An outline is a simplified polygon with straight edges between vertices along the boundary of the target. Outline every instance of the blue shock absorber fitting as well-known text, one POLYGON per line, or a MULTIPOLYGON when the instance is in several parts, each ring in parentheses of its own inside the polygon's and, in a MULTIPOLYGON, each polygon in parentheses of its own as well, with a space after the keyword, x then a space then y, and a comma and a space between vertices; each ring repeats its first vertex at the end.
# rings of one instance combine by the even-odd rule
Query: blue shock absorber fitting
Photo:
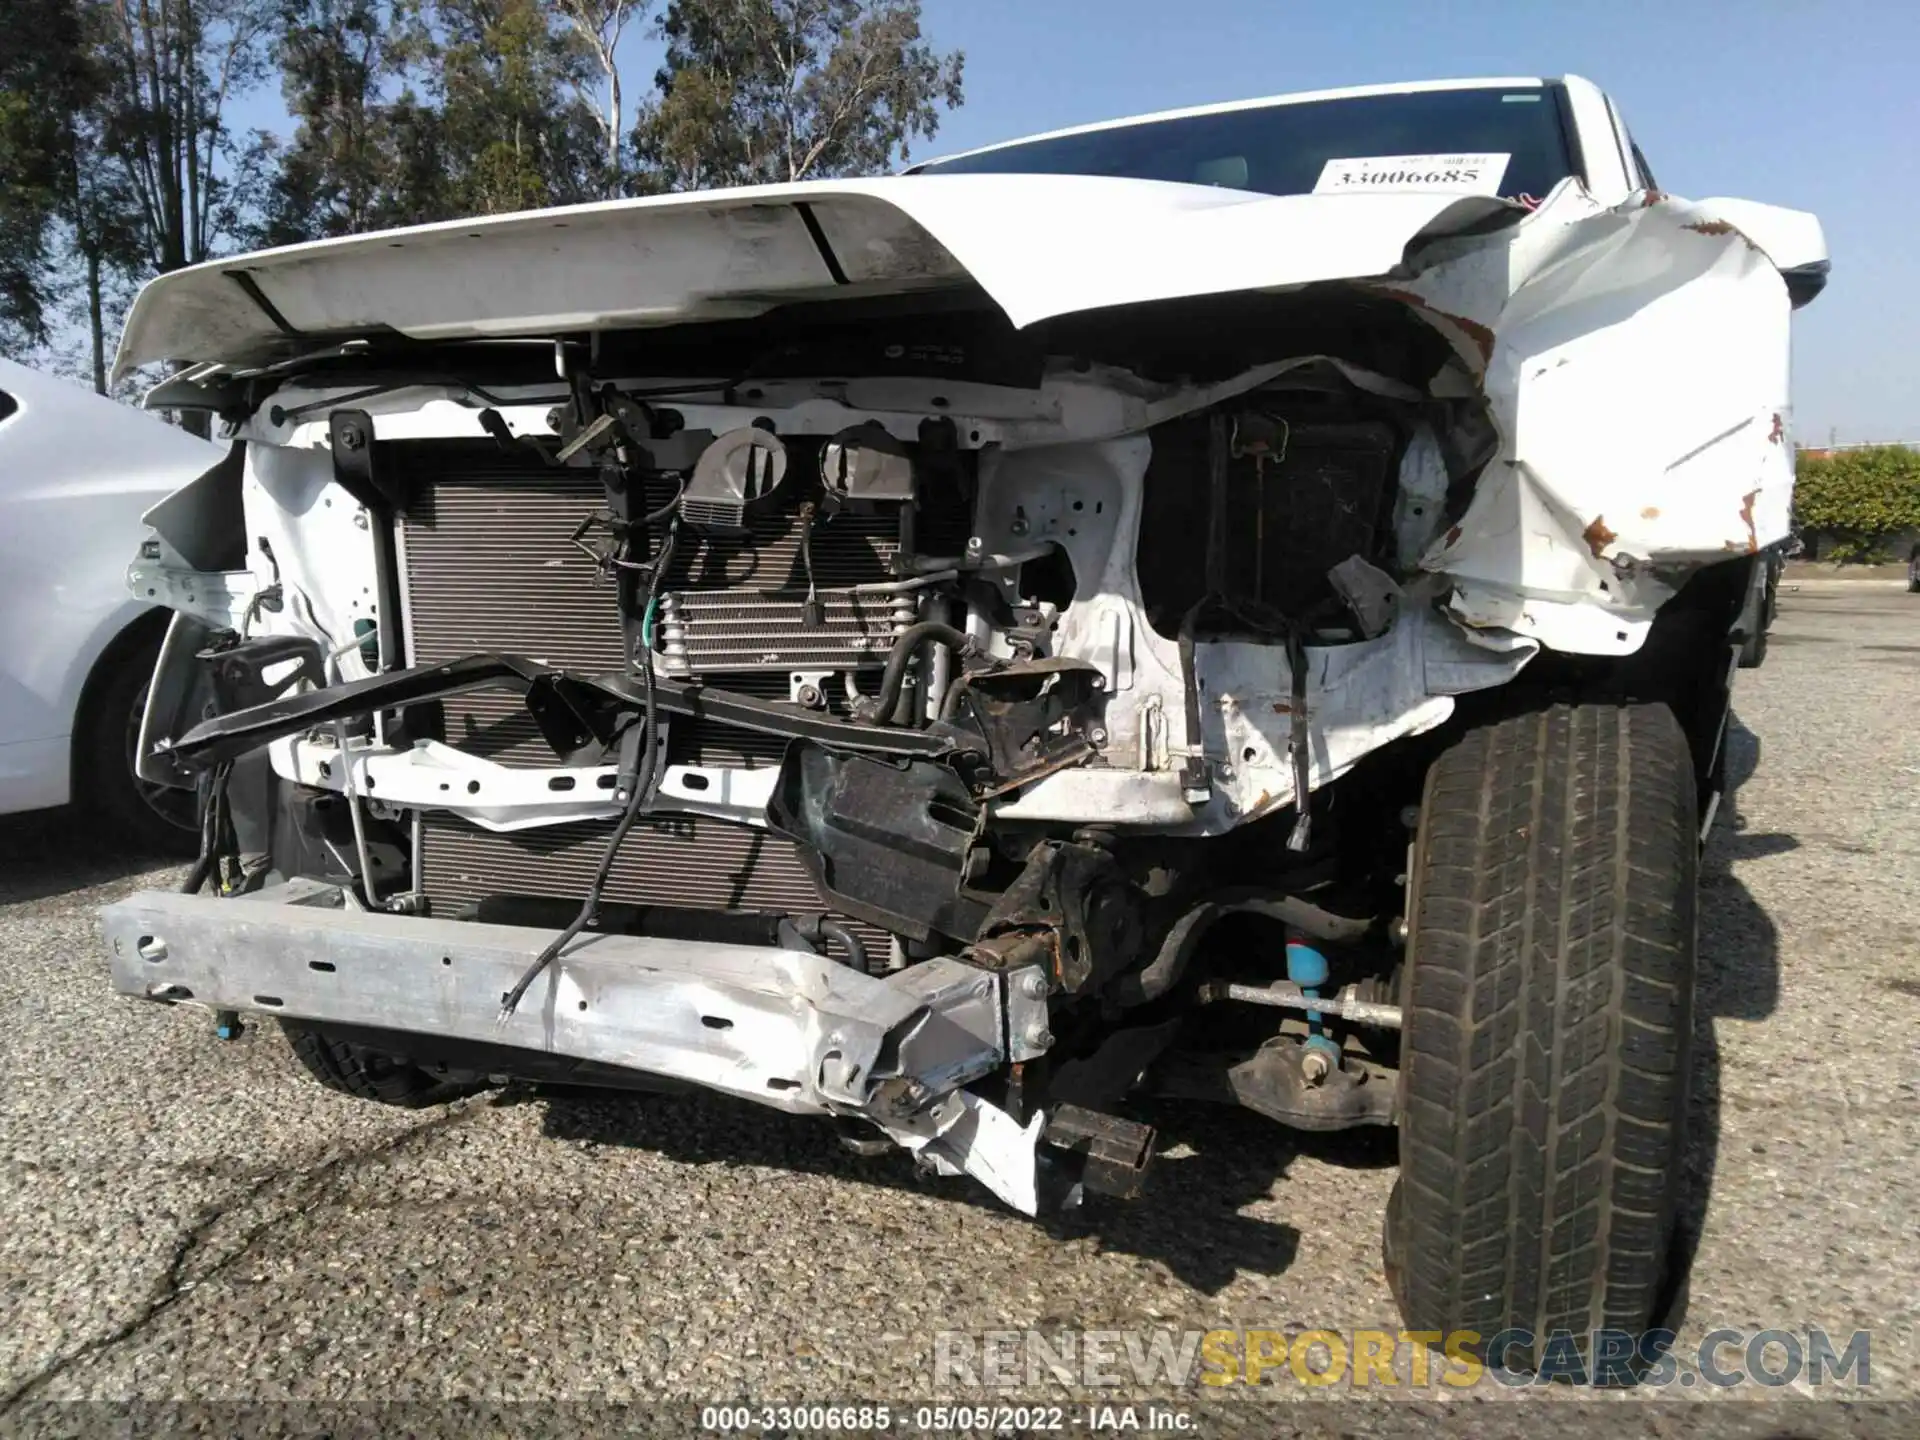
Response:
MULTIPOLYGON (((1323 953, 1306 940, 1295 936, 1288 939, 1285 948, 1288 980, 1300 987, 1303 996, 1310 1000, 1317 999, 1330 974, 1329 962, 1323 953)), ((1339 1061, 1339 1045, 1324 1033, 1322 1012, 1310 1008, 1306 1013, 1309 1032, 1307 1047, 1324 1050, 1337 1067, 1339 1061)))

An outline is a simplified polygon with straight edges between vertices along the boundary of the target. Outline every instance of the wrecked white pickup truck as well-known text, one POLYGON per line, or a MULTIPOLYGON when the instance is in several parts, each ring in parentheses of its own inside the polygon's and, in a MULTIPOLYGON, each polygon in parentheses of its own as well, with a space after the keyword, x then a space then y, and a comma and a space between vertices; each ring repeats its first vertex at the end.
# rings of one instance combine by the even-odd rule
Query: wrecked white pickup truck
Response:
POLYGON ((1387 1218, 1387 1264, 1410 1324, 1435 1331, 1642 1329, 1656 1309, 1673 1221, 1692 1027, 1696 851, 1720 793, 1730 689, 1760 552, 1787 532, 1789 316, 1826 278, 1818 221, 1759 204, 1664 195, 1606 96, 1576 78, 1491 80, 1287 97, 1107 124, 960 155, 902 176, 662 197, 424 227, 226 259, 155 280, 132 309, 119 364, 182 363, 150 403, 214 411, 232 455, 156 509, 134 589, 177 610, 142 734, 149 774, 203 786, 206 847, 185 894, 141 893, 105 911, 115 984, 124 994, 276 1016, 320 1081, 366 1098, 418 1104, 500 1076, 639 1086, 689 1082, 832 1122, 860 1149, 890 1140, 1027 1213, 1141 1185, 1155 1138, 1125 1107, 1142 1095, 1239 1104, 1293 1127, 1399 1126, 1403 1174, 1387 1218))

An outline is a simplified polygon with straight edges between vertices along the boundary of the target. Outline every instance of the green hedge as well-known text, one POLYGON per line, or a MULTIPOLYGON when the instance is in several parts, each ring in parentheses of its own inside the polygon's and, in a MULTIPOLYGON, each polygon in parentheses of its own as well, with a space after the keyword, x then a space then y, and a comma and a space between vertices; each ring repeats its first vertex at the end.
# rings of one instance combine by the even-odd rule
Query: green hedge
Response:
POLYGON ((1831 544, 1822 548, 1835 560, 1881 559, 1885 538, 1920 528, 1920 452, 1897 446, 1878 446, 1820 456, 1798 456, 1793 520, 1796 530, 1818 532, 1830 538, 1831 544))

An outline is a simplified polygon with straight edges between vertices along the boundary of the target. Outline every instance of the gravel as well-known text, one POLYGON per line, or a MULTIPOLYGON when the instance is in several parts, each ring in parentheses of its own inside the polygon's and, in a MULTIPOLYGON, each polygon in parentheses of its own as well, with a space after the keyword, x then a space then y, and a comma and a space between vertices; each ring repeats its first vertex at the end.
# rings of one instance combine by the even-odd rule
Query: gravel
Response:
MULTIPOLYGON (((139 1004, 110 994, 93 914, 108 899, 179 878, 168 864, 113 855, 79 821, 0 821, 0 1134, 9 1176, 0 1199, 0 1416, 30 1417, 43 1400, 906 1400, 929 1396, 934 1331, 1045 1328, 1398 1328, 1379 1262, 1378 1221, 1394 1172, 1380 1135, 1302 1137, 1234 1113, 1158 1115, 1171 1142, 1147 1199, 1087 1218, 1036 1224, 1003 1212, 966 1182, 920 1180, 903 1158, 846 1156, 824 1126, 716 1098, 499 1093, 430 1112, 390 1111, 330 1094, 306 1080, 271 1024, 218 1043, 206 1011, 139 1004)), ((1920 958, 1911 923, 1920 906, 1920 602, 1886 585, 1787 585, 1766 668, 1741 674, 1732 751, 1739 792, 1719 817, 1706 868, 1692 1166, 1698 1199, 1680 1348, 1716 1327, 1873 1330, 1873 1397, 1919 1396, 1920 958)), ((1461 1407, 1341 1407, 1340 1429, 1352 1435, 1461 1407)), ((1476 1433, 1507 1433, 1504 1407, 1474 1406, 1476 1433)), ((1751 1407, 1690 1407, 1727 1412, 1722 1433, 1744 1435, 1751 1407)), ((1665 1406, 1666 1433, 1697 1433, 1665 1406)), ((1831 1416, 1807 1433, 1855 1433, 1831 1416)))

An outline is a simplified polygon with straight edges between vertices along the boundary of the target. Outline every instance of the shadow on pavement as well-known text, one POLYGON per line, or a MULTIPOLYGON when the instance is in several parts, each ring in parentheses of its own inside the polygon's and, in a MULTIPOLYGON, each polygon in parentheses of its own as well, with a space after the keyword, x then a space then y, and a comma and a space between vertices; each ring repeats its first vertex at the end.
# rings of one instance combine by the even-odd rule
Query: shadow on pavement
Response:
MULTIPOLYGON (((1094 1239, 1102 1250, 1157 1260, 1197 1292, 1216 1294, 1242 1273, 1276 1275, 1292 1264, 1301 1238, 1297 1228, 1240 1213, 1266 1197, 1295 1154, 1331 1152, 1327 1137, 1300 1137, 1256 1116, 1225 1110, 1198 1110, 1182 1114, 1142 1198, 1122 1203, 1095 1197, 1079 1210, 1040 1222, 1059 1240, 1094 1239)), ((815 1117, 789 1116, 722 1096, 693 1092, 640 1097, 546 1087, 535 1095, 547 1107, 543 1130, 549 1138, 647 1150, 679 1163, 755 1166, 920 1194, 938 1202, 1009 1212, 972 1180, 923 1176, 903 1151, 862 1158, 842 1148, 830 1123, 815 1117)), ((1353 1150, 1371 1164, 1378 1141, 1353 1150)))
POLYGON ((1721 1057, 1717 1022, 1763 1020, 1778 1008, 1781 976, 1778 928, 1733 869, 1737 863, 1797 850, 1801 842, 1791 834, 1750 832, 1739 809, 1739 792, 1761 763, 1761 741, 1733 715, 1727 733, 1727 790, 1703 857, 1700 875, 1700 943, 1695 1003, 1687 1159, 1664 1305, 1655 1309, 1656 1324, 1678 1331, 1685 1320, 1690 1271, 1710 1204, 1721 1135, 1721 1057))
POLYGON ((22 904, 104 884, 169 866, 190 864, 191 855, 144 848, 123 835, 105 827, 99 818, 69 808, 0 817, 0 905, 22 904))

